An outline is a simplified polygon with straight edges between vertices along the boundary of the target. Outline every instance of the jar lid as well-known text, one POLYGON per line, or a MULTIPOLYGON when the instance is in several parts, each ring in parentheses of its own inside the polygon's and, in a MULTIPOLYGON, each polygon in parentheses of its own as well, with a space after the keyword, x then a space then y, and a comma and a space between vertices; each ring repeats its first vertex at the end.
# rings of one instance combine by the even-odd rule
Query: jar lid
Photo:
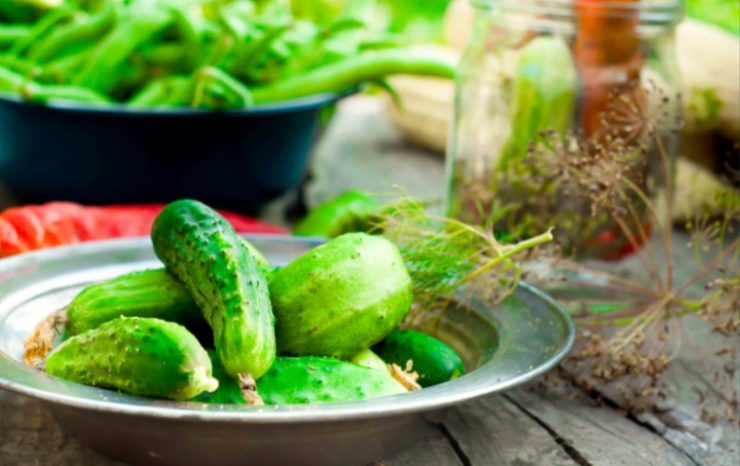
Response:
POLYGON ((470 0, 476 8, 489 9, 494 8, 542 16, 558 17, 564 20, 579 15, 596 15, 615 18, 624 17, 638 18, 641 23, 660 24, 667 24, 674 23, 683 18, 684 9, 682 0, 609 0, 605 1, 597 0, 470 0))

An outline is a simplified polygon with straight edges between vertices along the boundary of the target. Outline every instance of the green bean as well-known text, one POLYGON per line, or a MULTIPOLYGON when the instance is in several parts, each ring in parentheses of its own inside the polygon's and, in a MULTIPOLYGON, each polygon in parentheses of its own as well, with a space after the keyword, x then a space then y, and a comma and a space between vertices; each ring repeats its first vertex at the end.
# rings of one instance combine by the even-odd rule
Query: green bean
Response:
POLYGON ((222 86, 226 92, 236 99, 226 102, 226 108, 236 108, 245 107, 251 105, 253 101, 251 93, 242 83, 225 72, 217 68, 208 66, 199 70, 194 89, 191 105, 195 107, 200 107, 204 104, 206 95, 209 90, 209 85, 222 86))
POLYGON ((187 104, 189 97, 192 78, 180 76, 173 76, 171 77, 157 79, 150 82, 130 99, 128 100, 127 104, 134 107, 178 106, 187 104))
POLYGON ((55 59, 49 62, 42 67, 41 73, 38 78, 43 81, 52 81, 58 83, 65 83, 69 81, 69 77, 73 75, 75 70, 78 69, 87 58, 92 48, 91 43, 85 42, 78 42, 67 48, 64 56, 55 59))
MULTIPOLYGON (((155 107, 179 105, 210 109, 238 108, 266 102, 286 100, 319 93, 344 91, 365 82, 377 82, 389 74, 408 73, 449 77, 454 75, 454 64, 439 56, 412 49, 362 51, 374 37, 364 31, 363 16, 349 9, 335 22, 321 25, 305 20, 292 18, 283 10, 262 9, 256 2, 209 0, 22 0, 26 1, 59 2, 60 6, 37 9, 29 18, 34 24, 0 25, 0 50, 7 49, 0 57, 4 84, 0 89, 18 93, 35 102, 64 99, 84 102, 121 101, 136 107, 155 107)), ((363 13, 373 1, 367 0, 358 7, 363 13)))
POLYGON ((154 65, 162 67, 177 68, 182 62, 184 57, 187 53, 184 49, 183 45, 179 43, 166 43, 149 47, 142 51, 142 55, 145 61, 154 65))
POLYGON ((104 38, 91 52, 74 82, 77 86, 86 87, 99 92, 108 92, 116 84, 118 77, 117 68, 126 61, 134 50, 156 33, 164 29, 171 22, 171 15, 161 9, 142 4, 139 8, 132 7, 125 18, 111 31, 104 38))
POLYGON ((165 83, 167 78, 155 80, 149 83, 127 101, 127 104, 133 107, 150 107, 154 106, 163 99, 166 94, 167 87, 165 83))
POLYGON ((51 100, 70 101, 76 101, 90 103, 105 103, 109 101, 106 98, 88 89, 71 86, 45 86, 34 82, 17 73, 11 71, 4 68, 0 68, 0 91, 17 93, 27 100, 36 103, 45 103, 51 100))
POLYGON ((18 92, 23 85, 26 81, 25 77, 15 72, 5 68, 0 67, 0 91, 7 92, 18 92))
POLYGON ((30 102, 44 104, 53 101, 76 102, 103 104, 111 102, 107 98, 92 90, 75 86, 59 86, 55 85, 45 86, 33 84, 25 87, 22 92, 24 98, 30 102))
POLYGON ((18 40, 29 34, 31 27, 27 25, 17 24, 0 24, 0 50, 6 49, 14 44, 18 40))
POLYGON ((172 8, 171 11, 174 24, 179 33, 182 45, 182 55, 183 67, 189 69, 196 66, 200 56, 201 42, 200 33, 194 23, 194 20, 189 16, 187 12, 179 8, 172 8))
POLYGON ((61 51, 70 45, 79 42, 94 40, 102 35, 113 25, 116 15, 116 8, 111 4, 96 14, 57 29, 39 41, 30 48, 27 55, 32 60, 42 63, 48 62, 61 51))
POLYGON ((214 2, 205 8, 206 15, 223 26, 232 36, 240 40, 244 39, 249 33, 254 25, 246 19, 254 17, 254 5, 246 2, 235 2, 222 4, 214 2))
POLYGON ((0 67, 3 67, 7 69, 26 76, 33 76, 37 71, 37 67, 34 63, 22 58, 5 55, 0 55, 0 67))
POLYGON ((41 2, 17 0, 0 0, 0 21, 4 21, 10 23, 31 23, 44 13, 51 9, 59 6, 62 0, 45 1, 41 2))
POLYGON ((248 76, 252 68, 257 61, 270 47, 274 42, 288 30, 288 26, 278 26, 269 29, 256 41, 241 44, 236 48, 234 61, 230 68, 232 73, 241 77, 248 76))
POLYGON ((193 89, 193 77, 183 77, 177 76, 170 79, 168 83, 169 87, 165 99, 160 103, 164 106, 179 107, 188 105, 192 97, 193 89))
POLYGON ((25 36, 15 42, 12 47, 8 50, 8 54, 12 56, 18 56, 24 53, 28 48, 45 35, 54 27, 59 23, 67 20, 75 13, 74 9, 67 6, 61 6, 51 11, 42 17, 28 32, 25 36))
POLYGON ((455 63, 448 59, 437 54, 415 49, 393 49, 360 54, 332 64, 327 65, 286 80, 262 87, 252 89, 252 96, 255 103, 259 103, 288 100, 314 94, 343 91, 368 81, 376 81, 390 74, 408 74, 427 75, 451 78, 455 76, 455 63))

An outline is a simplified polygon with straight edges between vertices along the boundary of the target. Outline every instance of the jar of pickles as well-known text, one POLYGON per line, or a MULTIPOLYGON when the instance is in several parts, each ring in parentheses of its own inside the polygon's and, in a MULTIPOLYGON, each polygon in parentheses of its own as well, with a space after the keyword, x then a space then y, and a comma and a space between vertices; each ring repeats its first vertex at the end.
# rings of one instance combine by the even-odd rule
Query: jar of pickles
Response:
POLYGON ((531 235, 554 226, 562 248, 577 255, 610 259, 622 256, 638 248, 647 238, 652 227, 655 196, 671 192, 671 165, 677 149, 677 127, 680 115, 674 45, 674 27, 682 15, 681 3, 674 0, 473 0, 475 15, 470 39, 462 60, 457 84, 454 122, 448 149, 448 215, 471 223, 490 225, 498 235, 513 237, 531 235))

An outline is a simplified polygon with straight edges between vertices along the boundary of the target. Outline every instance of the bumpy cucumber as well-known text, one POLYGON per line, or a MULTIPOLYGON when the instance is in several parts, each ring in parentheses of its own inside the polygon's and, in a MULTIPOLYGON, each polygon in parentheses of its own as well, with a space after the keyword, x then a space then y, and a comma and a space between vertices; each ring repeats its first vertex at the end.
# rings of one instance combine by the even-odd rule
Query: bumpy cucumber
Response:
POLYGON ((359 352, 353 356, 349 361, 353 363, 361 366, 383 371, 388 371, 385 361, 370 349, 366 349, 359 352))
POLYGON ((394 363, 404 368, 409 360, 413 363, 412 370, 419 374, 418 382, 422 387, 426 387, 448 381, 458 377, 464 373, 464 366, 463 362, 457 353, 442 341, 421 332, 410 330, 403 331, 395 330, 387 337, 379 354, 386 363, 394 363))
POLYGON ((511 133, 499 160, 499 167, 506 169, 510 161, 527 155, 530 144, 539 139, 542 131, 554 131, 562 135, 570 126, 578 90, 578 80, 577 71, 569 47, 559 36, 539 36, 523 47, 519 57, 514 79, 510 112, 511 133))
POLYGON ((202 311, 213 331, 216 350, 227 373, 233 377, 248 374, 257 379, 269 369, 275 357, 276 351, 274 321, 267 282, 259 266, 257 258, 243 243, 229 223, 215 211, 202 203, 191 200, 180 200, 170 204, 157 216, 152 229, 152 238, 156 254, 164 263, 168 271, 181 280, 202 311))
POLYGON ((293 233, 299 236, 312 236, 335 237, 345 233, 357 231, 366 231, 370 228, 373 216, 381 213, 382 207, 375 198, 361 191, 353 190, 341 194, 335 198, 313 208, 303 220, 294 228, 293 233))
POLYGON ((221 363, 217 354, 213 351, 209 351, 208 355, 211 361, 213 370, 213 376, 217 379, 219 384, 217 390, 210 392, 204 392, 192 399, 191 401, 202 402, 212 404, 248 404, 243 395, 238 382, 233 378, 227 374, 221 363))
POLYGON ((412 298, 411 280, 397 247, 384 238, 360 233, 352 233, 341 236, 311 250, 273 274, 270 281, 270 291, 277 320, 276 331, 279 348, 282 354, 332 356, 346 359, 381 340, 404 319, 410 309, 412 298))
POLYGON ((239 240, 241 242, 242 246, 249 250, 252 255, 256 261, 259 267, 265 275, 273 271, 273 267, 269 261, 255 246, 245 239, 240 237, 239 240))
POLYGON ((278 357, 272 367, 257 383, 257 390, 266 404, 302 404, 351 401, 383 396, 405 393, 406 389, 393 379, 388 372, 379 371, 354 364, 329 358, 311 357, 278 357))
MULTIPOLYGON (((130 273, 107 281, 88 286, 77 295, 67 309, 66 335, 73 336, 96 327, 108 321, 121 317, 153 317, 182 324, 192 330, 199 330, 205 323, 201 311, 183 284, 164 269, 152 269, 144 271, 130 273)), ((273 269, 268 260, 249 242, 240 237, 242 245, 251 251, 264 274, 271 274, 273 269)))
POLYGON ((66 340, 49 355, 46 362, 46 371, 51 375, 68 380, 94 386, 116 389, 130 394, 184 400, 194 397, 204 391, 213 391, 218 387, 218 381, 212 377, 212 366, 207 354, 195 337, 179 324, 164 321, 159 319, 134 317, 117 319, 103 324, 99 327, 66 340))
POLYGON ((158 269, 130 273, 107 281, 88 286, 77 295, 67 309, 67 321, 66 328, 68 335, 73 336, 97 327, 102 324, 120 317, 151 317, 179 323, 187 326, 194 325, 203 320, 200 310, 182 284, 163 269, 158 269))

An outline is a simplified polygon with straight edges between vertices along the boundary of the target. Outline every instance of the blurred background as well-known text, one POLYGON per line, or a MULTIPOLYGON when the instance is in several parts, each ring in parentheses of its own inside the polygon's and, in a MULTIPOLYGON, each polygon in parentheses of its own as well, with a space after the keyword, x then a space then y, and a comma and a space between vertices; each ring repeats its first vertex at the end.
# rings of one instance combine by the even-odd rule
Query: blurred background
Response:
MULTIPOLYGON (((477 138, 490 127, 509 128, 495 119, 512 111, 511 76, 491 80, 491 56, 504 68, 513 55, 498 49, 516 33, 560 36, 571 47, 578 73, 577 95, 585 96, 583 61, 576 50, 586 33, 583 6, 601 2, 479 0, 430 1, 378 0, 244 1, 4 0, 0 9, 0 207, 63 200, 87 204, 160 203, 180 197, 197 197, 218 206, 264 217, 281 225, 304 214, 307 207, 353 187, 383 193, 400 187, 425 199, 444 202, 451 182, 442 160, 448 147, 459 161, 469 138, 451 144, 449 136, 455 134, 455 82, 471 83, 474 75, 488 76, 484 89, 506 89, 502 105, 488 110, 491 119, 472 123, 477 138), (472 57, 476 41, 485 41, 482 58, 458 65, 466 49, 472 57)), ((634 30, 644 35, 636 46, 645 71, 656 63, 682 113, 677 169, 677 220, 696 206, 710 204, 713 190, 735 174, 740 133, 740 9, 736 0, 695 0, 680 2, 626 0, 612 3, 635 12, 634 30)), ((458 99, 457 115, 472 115, 484 102, 465 103, 458 99)), ((617 36, 597 38, 605 49, 626 38, 617 36)), ((487 147, 506 140, 508 130, 489 141, 487 147)), ((570 118, 580 119, 584 109, 574 109, 570 118)), ((506 43, 515 52, 521 44, 506 43)), ((535 113, 545 111, 532 102, 535 113)))

